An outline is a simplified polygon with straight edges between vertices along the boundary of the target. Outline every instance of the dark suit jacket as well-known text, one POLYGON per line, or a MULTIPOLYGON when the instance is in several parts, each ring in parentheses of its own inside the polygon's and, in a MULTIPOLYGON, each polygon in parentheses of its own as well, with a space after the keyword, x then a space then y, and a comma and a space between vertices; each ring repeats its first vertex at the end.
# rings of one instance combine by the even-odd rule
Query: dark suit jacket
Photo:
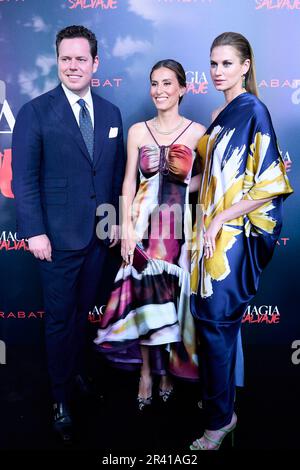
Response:
POLYGON ((125 163, 121 115, 119 109, 111 103, 92 93, 94 109, 94 129, 95 141, 93 163, 90 158, 72 109, 60 84, 59 86, 24 105, 19 112, 14 129, 12 146, 13 190, 15 195, 17 212, 17 230, 19 238, 27 238, 41 234, 47 234, 54 248, 61 250, 77 250, 85 247, 91 239, 95 224, 96 209, 99 204, 106 203, 112 204, 117 208, 124 172, 125 163), (118 128, 118 136, 109 139, 110 127, 118 128))

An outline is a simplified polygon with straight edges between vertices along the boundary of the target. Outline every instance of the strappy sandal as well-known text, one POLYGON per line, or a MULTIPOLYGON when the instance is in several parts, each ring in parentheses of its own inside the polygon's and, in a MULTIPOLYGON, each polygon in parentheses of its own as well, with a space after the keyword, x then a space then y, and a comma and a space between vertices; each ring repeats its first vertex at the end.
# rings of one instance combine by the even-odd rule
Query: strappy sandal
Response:
POLYGON ((173 386, 172 388, 163 390, 164 389, 159 388, 159 396, 162 400, 163 402, 167 402, 174 393, 174 391, 173 386))
MULTIPOLYGON (((203 436, 200 438, 195 440, 191 446, 190 444, 190 449, 195 451, 202 450, 219 450, 220 447, 225 437, 231 433, 231 440, 232 448, 234 445, 234 434, 233 432, 236 427, 237 422, 237 418, 234 423, 228 428, 222 428, 217 431, 219 431, 223 432, 223 434, 220 438, 219 440, 215 440, 208 436, 206 432, 204 432, 203 436), (203 438, 208 442, 214 443, 214 447, 210 447, 210 448, 205 445, 205 442, 201 441, 202 437, 203 438)), ((236 417, 236 415, 234 412, 234 416, 236 417)))

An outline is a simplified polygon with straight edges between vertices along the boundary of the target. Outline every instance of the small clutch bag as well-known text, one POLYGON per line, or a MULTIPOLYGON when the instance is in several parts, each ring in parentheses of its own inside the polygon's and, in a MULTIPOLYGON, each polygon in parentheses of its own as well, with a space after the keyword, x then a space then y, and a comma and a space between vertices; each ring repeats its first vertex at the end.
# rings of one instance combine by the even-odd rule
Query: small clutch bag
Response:
POLYGON ((137 244, 134 251, 133 262, 133 267, 139 272, 141 272, 147 267, 149 259, 150 259, 143 249, 138 245, 137 244))

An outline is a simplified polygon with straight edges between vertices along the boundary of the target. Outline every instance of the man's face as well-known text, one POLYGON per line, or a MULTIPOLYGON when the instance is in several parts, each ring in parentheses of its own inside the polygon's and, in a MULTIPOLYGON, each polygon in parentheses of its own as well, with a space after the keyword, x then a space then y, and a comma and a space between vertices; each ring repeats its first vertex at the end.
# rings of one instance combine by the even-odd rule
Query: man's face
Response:
POLYGON ((84 38, 73 38, 71 39, 63 39, 60 44, 58 50, 58 76, 62 83, 71 91, 81 97, 85 95, 89 87, 92 76, 97 70, 99 63, 98 55, 93 59, 90 50, 90 46, 88 40, 84 38))

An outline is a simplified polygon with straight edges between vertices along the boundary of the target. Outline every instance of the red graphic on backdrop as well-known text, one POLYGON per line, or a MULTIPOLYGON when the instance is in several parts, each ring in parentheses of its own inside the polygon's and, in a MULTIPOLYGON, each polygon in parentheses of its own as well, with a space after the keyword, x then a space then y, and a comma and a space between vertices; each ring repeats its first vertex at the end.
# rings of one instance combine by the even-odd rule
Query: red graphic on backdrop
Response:
POLYGON ((288 241, 290 241, 290 238, 286 237, 282 237, 280 238, 278 239, 280 240, 277 240, 276 244, 280 246, 286 246, 288 241))
POLYGON ((29 250, 28 246, 25 240, 20 240, 22 241, 12 241, 14 242, 8 241, 4 241, 0 242, 0 252, 1 250, 10 251, 12 250, 17 251, 22 250, 27 251, 29 250))
POLYGON ((206 77, 205 72, 193 71, 188 71, 186 72, 186 76, 187 86, 186 93, 199 94, 205 94, 209 91, 207 89, 208 85, 208 81, 206 77))
POLYGON ((214 0, 156 0, 160 3, 182 3, 186 4, 203 3, 210 3, 214 0))
POLYGON ((104 312, 106 305, 103 305, 99 307, 95 306, 93 310, 89 312, 88 316, 88 320, 92 323, 100 323, 101 321, 102 316, 104 313, 104 312))
POLYGON ((25 239, 18 239, 16 233, 14 233, 10 231, 2 231, 2 233, 0 233, 0 251, 3 250, 7 251, 16 250, 14 251, 23 250, 27 251, 29 250, 27 242, 25 239))
POLYGON ((287 172, 291 170, 292 164, 292 160, 290 156, 288 151, 286 151, 284 155, 281 151, 281 155, 285 166, 285 168, 287 172))
POLYGON ((0 152, 0 194, 1 192, 4 197, 10 198, 14 198, 14 196, 12 190, 11 181, 12 183, 12 170, 11 166, 12 154, 11 149, 5 149, 3 153, 0 152))
POLYGON ((69 5, 70 3, 69 9, 74 9, 79 7, 82 9, 92 9, 101 8, 102 10, 115 9, 118 7, 118 0, 68 0, 69 5))
POLYGON ((286 88, 284 87, 293 88, 297 88, 300 84, 300 79, 279 79, 275 78, 277 79, 264 80, 260 81, 258 85, 259 88, 263 87, 264 88, 286 88))
POLYGON ((300 10, 300 0, 256 0, 256 10, 264 8, 269 9, 283 9, 296 10, 300 10))
POLYGON ((277 306, 267 305, 263 305, 258 307, 249 305, 243 315, 242 323, 257 324, 278 324, 280 321, 280 313, 277 306))
POLYGON ((91 81, 91 86, 94 87, 118 87, 116 88, 120 87, 121 81, 122 83, 123 78, 117 78, 102 80, 95 78, 94 77, 91 81))
POLYGON ((34 311, 27 312, 23 311, 19 311, 11 312, 13 311, 8 312, 0 311, 0 319, 42 319, 44 315, 45 311, 39 311, 33 312, 34 311))
POLYGON ((187 84, 186 93, 199 94, 207 94, 208 90, 207 91, 208 83, 208 82, 195 83, 191 83, 187 82, 187 84))

